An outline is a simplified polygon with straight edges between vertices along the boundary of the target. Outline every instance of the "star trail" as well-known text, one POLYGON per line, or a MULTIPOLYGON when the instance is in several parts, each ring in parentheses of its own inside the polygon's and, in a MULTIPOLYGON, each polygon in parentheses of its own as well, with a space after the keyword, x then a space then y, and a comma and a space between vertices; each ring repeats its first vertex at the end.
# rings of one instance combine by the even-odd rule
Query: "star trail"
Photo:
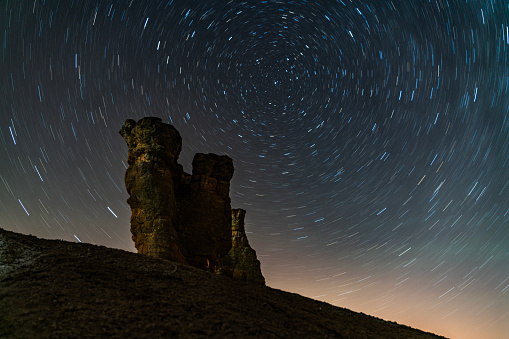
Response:
POLYGON ((92 243, 134 251, 129 230, 130 211, 123 180, 128 150, 118 131, 126 119, 158 116, 178 129, 184 141, 179 161, 189 173, 195 152, 225 154, 234 159, 235 171, 231 189, 232 207, 247 209, 246 226, 251 245, 257 252, 268 285, 453 338, 504 338, 509 329, 509 3, 498 0, 335 1, 99 0, 5 0, 0 3, 0 228, 42 237, 92 243))

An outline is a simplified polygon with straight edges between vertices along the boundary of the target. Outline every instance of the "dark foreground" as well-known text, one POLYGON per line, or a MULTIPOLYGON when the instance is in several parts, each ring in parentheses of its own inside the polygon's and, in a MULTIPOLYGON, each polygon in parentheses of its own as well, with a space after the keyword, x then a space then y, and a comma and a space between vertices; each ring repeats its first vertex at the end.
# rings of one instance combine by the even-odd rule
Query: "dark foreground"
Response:
POLYGON ((287 292, 215 275, 187 266, 123 251, 94 245, 42 239, 6 231, 0 228, 0 338, 210 338, 380 338, 443 338, 421 331, 287 292))

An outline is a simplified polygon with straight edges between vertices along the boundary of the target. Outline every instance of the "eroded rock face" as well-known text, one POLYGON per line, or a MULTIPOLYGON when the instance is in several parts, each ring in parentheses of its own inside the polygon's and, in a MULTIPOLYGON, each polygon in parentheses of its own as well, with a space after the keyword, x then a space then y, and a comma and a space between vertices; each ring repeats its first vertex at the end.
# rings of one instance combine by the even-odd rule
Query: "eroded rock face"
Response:
POLYGON ((250 247, 245 231, 245 225, 244 220, 246 211, 242 209, 232 209, 232 247, 227 256, 222 259, 220 269, 221 273, 239 279, 265 285, 265 280, 261 272, 260 262, 257 258, 255 250, 250 247))
POLYGON ((229 193, 230 183, 234 170, 232 159, 226 156, 220 156, 213 154, 205 154, 197 153, 193 160, 193 171, 190 181, 179 206, 181 213, 179 233, 180 233, 185 254, 190 265, 215 272, 217 272, 220 259, 227 255, 232 246, 231 233, 231 207, 229 193))
POLYGON ((231 201, 229 196, 230 182, 234 172, 233 161, 230 157, 211 154, 195 154, 192 175, 185 173, 177 162, 182 146, 182 138, 173 126, 162 123, 161 118, 147 117, 138 121, 128 120, 120 131, 128 146, 128 167, 125 177, 126 188, 130 196, 127 202, 132 209, 131 224, 132 238, 139 253, 187 264, 216 273, 220 273, 263 284, 264 280, 260 270, 260 265, 255 252, 248 244, 244 229, 244 210, 231 210, 231 201))
POLYGON ((181 136, 173 126, 162 123, 160 118, 144 118, 137 122, 128 119, 120 132, 128 146, 128 168, 125 175, 125 183, 127 191, 130 196, 127 201, 132 210, 131 223, 132 238, 139 253, 155 257, 165 258, 182 263, 187 262, 180 248, 181 247, 175 227, 176 211, 176 203, 174 195, 174 180, 176 176, 177 159, 181 150, 182 142, 181 136))

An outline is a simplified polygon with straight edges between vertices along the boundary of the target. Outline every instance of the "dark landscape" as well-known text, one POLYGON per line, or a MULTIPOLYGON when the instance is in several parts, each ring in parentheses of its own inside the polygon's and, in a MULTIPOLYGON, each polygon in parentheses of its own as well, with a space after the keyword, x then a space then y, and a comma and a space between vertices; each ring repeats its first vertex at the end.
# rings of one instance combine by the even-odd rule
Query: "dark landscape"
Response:
POLYGON ((239 338, 243 337, 276 338, 444 338, 432 334, 311 299, 261 285, 210 273, 193 267, 166 260, 90 244, 41 239, 0 229, 0 338, 183 338, 239 338))

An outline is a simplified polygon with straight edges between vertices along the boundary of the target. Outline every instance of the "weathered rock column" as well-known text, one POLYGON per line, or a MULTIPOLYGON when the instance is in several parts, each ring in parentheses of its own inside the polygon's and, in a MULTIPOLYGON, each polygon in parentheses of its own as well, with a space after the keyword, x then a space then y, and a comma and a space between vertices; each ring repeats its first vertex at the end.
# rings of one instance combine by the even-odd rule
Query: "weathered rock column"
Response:
POLYGON ((181 136, 173 126, 162 123, 161 118, 147 117, 136 122, 129 118, 120 131, 128 146, 128 168, 125 175, 125 183, 129 196, 128 203, 132 209, 131 224, 132 238, 139 253, 155 257, 163 258, 182 263, 187 263, 181 251, 179 239, 174 226, 176 203, 174 195, 174 177, 177 170, 177 159, 181 150, 182 142, 181 136))
POLYGON ((228 254, 221 262, 220 273, 226 275, 239 279, 264 285, 265 284, 265 280, 261 272, 261 267, 260 262, 257 258, 255 250, 250 247, 245 231, 245 225, 244 220, 246 211, 242 209, 232 209, 232 223, 231 227, 232 241, 232 247, 228 254))
POLYGON ((205 154, 197 153, 193 160, 193 171, 190 181, 187 196, 183 201, 179 232, 187 260, 190 265, 217 273, 220 260, 228 253, 232 246, 231 233, 231 203, 229 195, 230 181, 234 172, 233 162, 231 158, 214 154, 205 154))
POLYGON ((132 210, 131 221, 132 238, 139 253, 183 263, 212 272, 226 275, 261 284, 265 283, 255 251, 250 247, 244 229, 245 210, 232 210, 229 194, 230 184, 234 171, 233 162, 231 158, 214 154, 195 154, 192 175, 187 174, 177 162, 182 146, 182 138, 174 127, 155 117, 146 117, 137 122, 129 118, 120 131, 128 146, 128 168, 125 175, 125 186, 130 197, 127 201, 132 210))

